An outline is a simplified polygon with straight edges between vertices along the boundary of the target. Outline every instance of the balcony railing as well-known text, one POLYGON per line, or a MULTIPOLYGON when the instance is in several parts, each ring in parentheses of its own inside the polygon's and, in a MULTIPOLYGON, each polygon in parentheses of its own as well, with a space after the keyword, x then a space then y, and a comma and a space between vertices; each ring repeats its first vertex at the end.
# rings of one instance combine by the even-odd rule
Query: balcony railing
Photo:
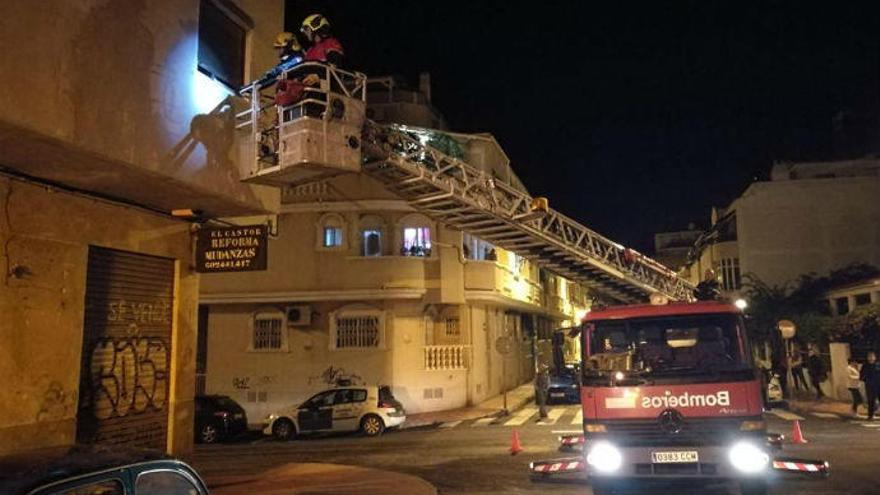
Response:
POLYGON ((452 370, 467 369, 467 353, 470 346, 460 345, 437 345, 433 346, 425 346, 425 369, 430 371, 439 370, 452 370))

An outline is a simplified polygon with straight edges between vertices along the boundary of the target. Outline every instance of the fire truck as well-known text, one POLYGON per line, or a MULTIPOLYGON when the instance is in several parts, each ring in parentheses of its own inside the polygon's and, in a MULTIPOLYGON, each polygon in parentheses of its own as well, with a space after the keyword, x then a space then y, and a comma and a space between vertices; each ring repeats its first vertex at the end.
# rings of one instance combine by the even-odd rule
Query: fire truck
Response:
POLYGON ((771 470, 772 446, 768 444, 759 373, 753 361, 741 311, 733 305, 715 301, 671 302, 662 297, 652 297, 651 304, 623 306, 594 310, 585 317, 581 331, 583 364, 581 398, 584 422, 584 450, 587 472, 596 493, 609 493, 619 484, 637 482, 671 482, 705 483, 736 482, 744 495, 766 494, 766 476, 771 470))

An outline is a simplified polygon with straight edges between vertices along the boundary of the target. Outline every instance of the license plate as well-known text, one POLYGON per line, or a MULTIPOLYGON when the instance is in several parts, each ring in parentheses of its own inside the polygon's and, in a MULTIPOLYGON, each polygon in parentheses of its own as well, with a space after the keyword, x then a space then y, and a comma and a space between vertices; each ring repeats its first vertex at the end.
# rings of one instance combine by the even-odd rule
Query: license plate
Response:
POLYGON ((698 462, 698 451, 679 451, 677 452, 652 452, 652 463, 694 463, 698 462))
POLYGON ((552 398, 561 398, 565 396, 565 394, 563 393, 551 393, 550 396, 552 398))

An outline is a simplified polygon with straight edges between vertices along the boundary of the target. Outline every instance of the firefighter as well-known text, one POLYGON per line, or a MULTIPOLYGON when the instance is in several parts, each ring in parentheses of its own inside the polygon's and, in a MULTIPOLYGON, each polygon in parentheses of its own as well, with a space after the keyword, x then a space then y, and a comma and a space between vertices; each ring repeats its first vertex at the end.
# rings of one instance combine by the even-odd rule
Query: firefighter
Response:
POLYGON ((303 50, 295 34, 290 32, 283 32, 278 34, 273 45, 275 49, 279 50, 279 61, 282 65, 293 57, 303 57, 303 50))
POLYGON ((333 36, 330 30, 330 24, 326 17, 320 14, 312 14, 305 18, 302 24, 301 30, 311 44, 305 53, 304 60, 322 62, 338 66, 342 65, 344 58, 344 51, 342 45, 337 38, 333 36))
POLYGON ((550 379, 548 371, 548 366, 545 364, 541 364, 535 378, 535 394, 536 402, 539 408, 539 414, 540 420, 547 418, 547 411, 546 406, 550 384, 550 379))

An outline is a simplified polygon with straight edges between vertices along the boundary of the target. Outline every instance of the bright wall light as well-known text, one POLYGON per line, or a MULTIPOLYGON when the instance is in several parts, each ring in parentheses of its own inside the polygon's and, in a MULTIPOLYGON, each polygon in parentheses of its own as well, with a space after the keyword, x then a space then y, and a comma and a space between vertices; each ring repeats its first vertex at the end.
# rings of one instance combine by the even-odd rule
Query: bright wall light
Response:
POLYGON ((735 300, 734 305, 741 310, 747 309, 748 305, 748 304, 746 300, 742 298, 739 298, 735 300))
POLYGON ((196 111, 202 114, 206 114, 210 112, 225 98, 232 93, 221 83, 211 78, 200 71, 196 70, 192 80, 192 94, 196 111))

